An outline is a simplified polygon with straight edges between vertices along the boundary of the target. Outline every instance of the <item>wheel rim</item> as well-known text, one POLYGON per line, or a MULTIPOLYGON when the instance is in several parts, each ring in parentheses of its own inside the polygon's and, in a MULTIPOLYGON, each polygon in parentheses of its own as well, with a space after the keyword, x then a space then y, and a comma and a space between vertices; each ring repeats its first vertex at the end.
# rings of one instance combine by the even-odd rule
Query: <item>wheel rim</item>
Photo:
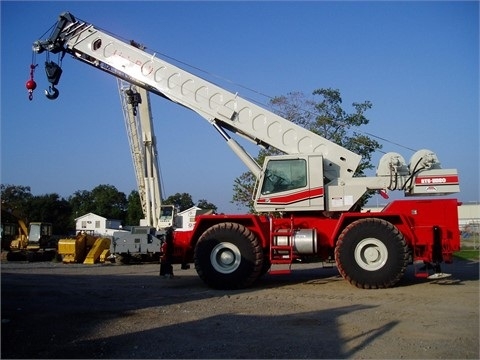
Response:
POLYGON ((222 242, 214 247, 211 253, 210 258, 211 263, 214 269, 219 272, 224 274, 228 274, 233 272, 239 267, 241 260, 241 253, 237 246, 231 243, 222 242))
POLYGON ((375 238, 367 238, 362 240, 357 244, 354 255, 356 263, 363 269, 369 271, 375 271, 383 267, 387 261, 388 257, 388 251, 384 243, 379 240, 375 238))

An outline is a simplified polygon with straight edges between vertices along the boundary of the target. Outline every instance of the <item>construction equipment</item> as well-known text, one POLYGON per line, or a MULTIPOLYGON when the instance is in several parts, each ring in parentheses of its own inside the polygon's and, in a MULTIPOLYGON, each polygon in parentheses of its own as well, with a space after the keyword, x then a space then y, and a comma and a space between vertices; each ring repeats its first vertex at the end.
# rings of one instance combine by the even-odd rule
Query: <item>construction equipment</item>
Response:
MULTIPOLYGON (((452 262, 452 253, 460 248, 460 239, 456 199, 440 198, 432 199, 431 195, 446 195, 459 192, 459 177, 456 169, 443 169, 435 153, 422 149, 413 155, 408 164, 399 153, 387 153, 381 158, 375 177, 355 177, 354 173, 361 159, 358 155, 239 96, 175 66, 133 42, 128 43, 68 13, 62 13, 49 39, 34 41, 33 46, 34 53, 70 54, 76 59, 194 111, 204 118, 224 138, 228 145, 258 179, 254 197, 255 210, 269 215, 199 215, 191 232, 174 232, 172 260, 177 263, 194 262, 198 274, 205 283, 214 288, 240 288, 250 286, 264 273, 289 273, 295 260, 304 256, 335 261, 340 274, 353 285, 362 288, 385 288, 393 286, 401 279, 409 263, 433 264, 435 275, 440 273, 440 264, 452 262), (366 192, 373 190, 383 192, 399 190, 411 199, 393 201, 380 212, 360 213, 355 206, 366 192), (286 155, 266 157, 262 168, 228 133, 242 136, 260 146, 276 148, 286 155)), ((51 61, 46 62, 47 77, 51 85, 46 94, 50 100, 59 96, 57 86, 61 73, 61 66, 51 61)), ((34 85, 32 72, 27 87, 31 95, 34 85)), ((429 276, 429 272, 417 270, 417 276, 429 276)))
POLYGON ((110 255, 110 249, 111 241, 109 238, 93 236, 80 231, 75 238, 70 238, 60 239, 58 242, 58 248, 57 252, 63 263, 80 263, 87 264, 104 263, 110 255))
POLYGON ((34 261, 51 260, 55 257, 58 239, 52 233, 52 224, 43 222, 33 222, 29 223, 28 230, 24 221, 19 218, 19 232, 16 238, 11 241, 10 246, 10 251, 7 255, 7 260, 21 260, 34 261))
POLYGON ((119 257, 120 262, 127 264, 132 262, 145 261, 160 260, 161 248, 165 232, 165 228, 159 231, 152 227, 144 226, 132 226, 129 232, 114 232, 111 244, 111 253, 119 257))
POLYGON ((161 227, 159 223, 161 214, 161 189, 160 174, 158 165, 156 141, 150 107, 150 98, 147 91, 119 78, 118 80, 118 88, 121 100, 127 134, 129 141, 141 205, 145 218, 141 220, 140 225, 153 227, 157 229, 161 227))
POLYGON ((31 261, 50 260, 54 258, 58 239, 58 237, 52 234, 52 224, 45 222, 30 222, 27 227, 27 221, 23 219, 17 211, 13 210, 7 209, 2 205, 1 213, 2 225, 2 249, 8 251, 7 256, 7 260, 11 261, 16 260, 26 260, 31 261))
POLYGON ((119 261, 123 263, 158 260, 160 257, 162 240, 167 227, 174 226, 174 220, 176 213, 174 205, 161 205, 161 184, 157 156, 156 142, 154 132, 150 106, 150 99, 147 91, 123 80, 118 79, 118 87, 135 172, 142 211, 145 217, 140 220, 140 226, 133 226, 129 231, 121 230, 113 232, 111 239, 105 239, 91 236, 81 232, 73 239, 60 239, 58 246, 58 252, 64 263, 76 263, 93 264, 97 262, 104 262, 108 257, 109 261, 119 261))
POLYGON ((150 104, 149 92, 118 77, 117 82, 124 116, 125 124, 131 152, 144 219, 140 219, 140 226, 134 226, 128 231, 117 231, 113 233, 110 250, 112 259, 119 258, 121 262, 126 263, 133 261, 158 260, 160 257, 162 240, 168 227, 174 226, 174 220, 176 213, 174 205, 161 205, 162 194, 160 174, 157 157, 157 150, 150 104))
MULTIPOLYGON (((10 250, 10 245, 17 235, 18 231, 18 225, 14 223, 7 222, 2 222, 1 225, 1 249, 6 251, 10 250)), ((3 217, 2 216, 2 221, 3 221, 3 217)))

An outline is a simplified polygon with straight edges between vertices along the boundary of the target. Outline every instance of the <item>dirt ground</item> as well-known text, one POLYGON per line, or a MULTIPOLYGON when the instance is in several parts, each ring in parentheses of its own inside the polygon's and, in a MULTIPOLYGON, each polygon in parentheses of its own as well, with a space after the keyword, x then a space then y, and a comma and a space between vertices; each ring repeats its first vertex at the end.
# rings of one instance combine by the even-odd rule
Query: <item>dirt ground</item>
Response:
POLYGON ((53 263, 1 262, 1 358, 280 358, 441 359, 452 358, 479 359, 479 262, 459 261, 451 265, 444 265, 442 270, 452 274, 451 278, 433 281, 414 278, 412 266, 397 287, 384 290, 363 290, 355 288, 339 277, 336 268, 319 268, 319 264, 296 264, 291 275, 265 275, 253 288, 233 291, 211 290, 199 279, 194 269, 184 270, 174 266, 175 279, 159 278, 159 264, 125 265, 104 264, 88 265, 53 263))

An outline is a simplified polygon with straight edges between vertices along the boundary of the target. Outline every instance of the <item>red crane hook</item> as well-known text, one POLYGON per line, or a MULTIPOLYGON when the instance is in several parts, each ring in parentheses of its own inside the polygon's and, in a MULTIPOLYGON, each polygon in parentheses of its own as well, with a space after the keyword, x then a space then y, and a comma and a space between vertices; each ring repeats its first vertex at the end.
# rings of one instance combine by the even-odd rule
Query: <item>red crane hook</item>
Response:
POLYGON ((33 90, 35 90, 37 86, 36 82, 34 80, 34 71, 37 65, 31 64, 30 67, 30 78, 26 83, 26 87, 28 91, 28 96, 30 101, 33 100, 33 90))

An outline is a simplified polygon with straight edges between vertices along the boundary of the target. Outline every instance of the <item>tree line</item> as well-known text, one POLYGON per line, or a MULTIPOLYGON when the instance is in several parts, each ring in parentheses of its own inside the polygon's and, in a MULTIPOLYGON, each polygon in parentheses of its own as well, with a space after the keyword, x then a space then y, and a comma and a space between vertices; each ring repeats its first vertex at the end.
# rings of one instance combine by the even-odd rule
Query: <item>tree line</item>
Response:
MULTIPOLYGON (((1 184, 2 222, 13 221, 20 218, 27 223, 35 221, 52 223, 55 234, 67 234, 75 231, 75 219, 90 212, 106 218, 120 220, 123 225, 138 225, 143 216, 139 193, 134 189, 128 196, 111 185, 99 185, 91 190, 78 190, 66 199, 55 193, 40 195, 33 195, 29 186, 6 184, 1 184)), ((196 205, 200 208, 217 210, 216 206, 203 198, 195 204, 190 193, 176 193, 163 200, 162 204, 175 205, 180 212, 196 205)))

